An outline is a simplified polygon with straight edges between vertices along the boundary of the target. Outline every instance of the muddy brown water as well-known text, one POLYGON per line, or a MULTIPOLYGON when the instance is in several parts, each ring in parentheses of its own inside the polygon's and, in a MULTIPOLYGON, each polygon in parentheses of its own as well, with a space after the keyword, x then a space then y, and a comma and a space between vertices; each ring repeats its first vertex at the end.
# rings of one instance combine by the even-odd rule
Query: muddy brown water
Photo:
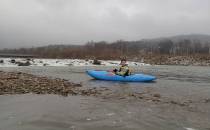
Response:
POLYGON ((174 66, 145 66, 143 67, 134 67, 133 69, 135 73, 143 72, 157 76, 156 82, 146 83, 126 83, 94 80, 85 74, 85 70, 94 69, 100 70, 103 69, 108 70, 113 67, 22 67, 0 68, 0 70, 7 71, 19 71, 42 76, 46 76, 54 78, 62 78, 67 79, 73 82, 80 83, 85 87, 106 87, 112 90, 113 98, 90 97, 84 96, 72 96, 64 97, 56 95, 36 95, 32 94, 20 95, 4 95, 0 96, 0 130, 66 130, 108 130, 162 130, 210 130, 210 103, 208 100, 210 97, 210 67, 174 66), (186 106, 182 106, 171 103, 158 103, 130 98, 117 98, 135 92, 138 93, 145 92, 145 90, 151 93, 159 93, 163 99, 183 102, 188 101, 193 102, 186 106))

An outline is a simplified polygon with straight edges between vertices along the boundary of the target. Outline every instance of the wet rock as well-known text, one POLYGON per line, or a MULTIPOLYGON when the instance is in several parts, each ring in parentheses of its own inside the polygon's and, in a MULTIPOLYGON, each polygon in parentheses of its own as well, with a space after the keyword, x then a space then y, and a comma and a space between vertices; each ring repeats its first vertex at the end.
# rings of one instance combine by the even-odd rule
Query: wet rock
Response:
POLYGON ((204 98, 204 103, 210 103, 210 98, 206 98, 205 100, 204 98))
POLYGON ((0 81, 0 88, 3 84, 4 83, 0 81))
POLYGON ((4 60, 0 60, 0 64, 4 63, 4 60))
POLYGON ((10 63, 15 63, 16 62, 15 59, 11 59, 10 63))
POLYGON ((168 103, 177 105, 182 106, 189 106, 190 102, 186 101, 182 101, 182 102, 172 100, 169 102, 168 103))
POLYGON ((93 62, 94 65, 101 65, 101 61, 100 61, 96 59, 94 59, 93 62))
POLYGON ((152 101, 155 102, 159 102, 162 101, 158 98, 153 98, 152 101))
POLYGON ((170 103, 173 104, 178 104, 178 102, 176 101, 171 100, 170 103))
POLYGON ((156 93, 152 95, 154 96, 153 97, 161 98, 160 97, 162 96, 160 94, 156 93))
POLYGON ((30 66, 32 64, 28 61, 24 63, 22 62, 17 62, 15 63, 19 65, 17 66, 30 66))
POLYGON ((43 65, 43 66, 47 66, 50 65, 46 63, 44 64, 43 65))
POLYGON ((138 97, 139 99, 143 99, 145 97, 143 95, 139 95, 138 97))
POLYGON ((177 105, 181 106, 188 106, 188 102, 182 102, 177 105))

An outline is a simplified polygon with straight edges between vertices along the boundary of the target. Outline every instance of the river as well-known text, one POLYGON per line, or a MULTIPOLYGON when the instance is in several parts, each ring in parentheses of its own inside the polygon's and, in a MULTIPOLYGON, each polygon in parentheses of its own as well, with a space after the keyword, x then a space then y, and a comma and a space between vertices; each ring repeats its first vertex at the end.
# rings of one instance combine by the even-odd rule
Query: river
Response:
POLYGON ((100 87, 112 89, 112 98, 91 97, 83 96, 72 96, 64 97, 56 95, 37 95, 33 94, 17 95, 4 95, 0 96, 0 130, 53 130, 99 130, 97 129, 108 130, 160 130, 210 130, 210 67, 180 66, 145 66, 132 68, 134 73, 144 73, 157 76, 157 80, 155 82, 147 83, 126 83, 94 80, 84 72, 89 69, 106 70, 112 69, 112 67, 71 67, 11 67, 5 68, 1 67, 0 70, 7 71, 19 71, 32 74, 54 78, 63 78, 76 83, 80 83, 85 87, 100 87), (133 92, 140 93, 144 91, 148 91, 160 94, 163 99, 176 101, 191 102, 186 106, 182 106, 175 103, 163 103, 147 102, 130 98, 122 99, 116 97, 127 97, 123 96, 133 92))

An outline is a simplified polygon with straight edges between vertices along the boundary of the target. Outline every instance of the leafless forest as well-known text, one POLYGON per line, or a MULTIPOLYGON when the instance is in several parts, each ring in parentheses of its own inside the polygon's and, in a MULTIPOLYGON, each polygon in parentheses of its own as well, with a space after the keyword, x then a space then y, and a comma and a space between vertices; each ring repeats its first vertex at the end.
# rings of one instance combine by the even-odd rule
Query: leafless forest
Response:
POLYGON ((0 51, 1 53, 30 54, 38 56, 36 57, 45 58, 82 58, 82 59, 86 58, 109 59, 118 59, 121 57, 126 57, 130 59, 138 59, 144 57, 144 58, 152 56, 160 56, 164 55, 171 56, 196 56, 200 55, 209 57, 210 53, 210 43, 206 42, 207 43, 202 43, 198 41, 184 40, 177 42, 173 42, 172 40, 164 39, 163 40, 155 41, 148 40, 134 41, 126 41, 120 40, 112 43, 104 42, 106 41, 96 42, 92 41, 87 43, 84 45, 52 45, 40 47, 32 48, 9 49, 4 49, 0 51))

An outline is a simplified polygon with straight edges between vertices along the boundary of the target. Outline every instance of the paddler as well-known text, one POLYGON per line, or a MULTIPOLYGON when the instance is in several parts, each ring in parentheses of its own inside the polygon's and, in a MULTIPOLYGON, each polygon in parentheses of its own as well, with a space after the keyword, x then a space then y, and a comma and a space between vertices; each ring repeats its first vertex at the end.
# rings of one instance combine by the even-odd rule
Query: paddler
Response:
POLYGON ((120 65, 121 65, 119 70, 117 69, 115 69, 113 70, 116 75, 124 76, 128 76, 131 75, 131 72, 126 60, 127 59, 121 59, 121 61, 120 65))

